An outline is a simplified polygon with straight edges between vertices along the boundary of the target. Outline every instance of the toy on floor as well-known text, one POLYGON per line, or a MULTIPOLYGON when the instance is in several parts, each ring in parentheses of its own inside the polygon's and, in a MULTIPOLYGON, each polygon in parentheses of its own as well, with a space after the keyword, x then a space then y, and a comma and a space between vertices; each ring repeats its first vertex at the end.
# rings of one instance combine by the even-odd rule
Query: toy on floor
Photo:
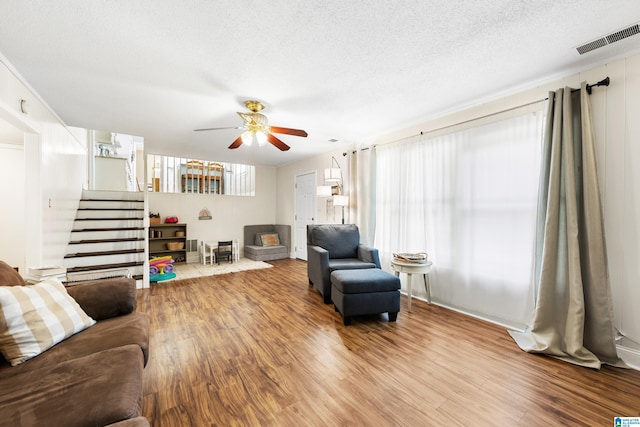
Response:
POLYGON ((150 259, 149 264, 149 268, 150 276, 149 278, 150 282, 156 282, 170 280, 175 278, 176 274, 174 271, 173 260, 171 256, 165 256, 150 259))

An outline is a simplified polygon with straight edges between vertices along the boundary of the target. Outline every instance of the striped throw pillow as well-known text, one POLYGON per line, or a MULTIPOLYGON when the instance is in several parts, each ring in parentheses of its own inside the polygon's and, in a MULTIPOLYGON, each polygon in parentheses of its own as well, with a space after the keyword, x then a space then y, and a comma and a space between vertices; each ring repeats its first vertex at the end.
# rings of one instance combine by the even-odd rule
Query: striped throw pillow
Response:
POLYGON ((15 366, 34 357, 70 336, 91 326, 97 322, 86 314, 73 298, 69 296, 59 279, 52 278, 31 286, 0 286, 0 351, 11 365, 15 366))

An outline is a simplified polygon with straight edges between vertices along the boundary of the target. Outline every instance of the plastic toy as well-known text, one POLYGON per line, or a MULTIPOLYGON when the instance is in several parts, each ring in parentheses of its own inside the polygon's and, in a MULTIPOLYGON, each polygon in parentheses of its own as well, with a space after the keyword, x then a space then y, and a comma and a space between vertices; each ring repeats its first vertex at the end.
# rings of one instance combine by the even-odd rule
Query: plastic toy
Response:
POLYGON ((176 277, 176 273, 174 271, 173 260, 171 256, 165 256, 150 259, 149 264, 149 270, 150 276, 149 280, 152 282, 164 281, 172 279, 176 277))

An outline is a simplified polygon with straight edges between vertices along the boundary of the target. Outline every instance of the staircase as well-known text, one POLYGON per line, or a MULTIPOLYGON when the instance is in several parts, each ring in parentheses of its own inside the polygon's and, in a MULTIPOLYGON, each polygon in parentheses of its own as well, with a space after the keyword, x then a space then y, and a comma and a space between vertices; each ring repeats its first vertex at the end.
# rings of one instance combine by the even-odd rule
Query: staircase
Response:
POLYGON ((68 281, 73 282, 113 277, 130 276, 136 279, 137 287, 142 287, 145 254, 144 213, 143 193, 135 192, 85 191, 80 201, 65 260, 68 281))

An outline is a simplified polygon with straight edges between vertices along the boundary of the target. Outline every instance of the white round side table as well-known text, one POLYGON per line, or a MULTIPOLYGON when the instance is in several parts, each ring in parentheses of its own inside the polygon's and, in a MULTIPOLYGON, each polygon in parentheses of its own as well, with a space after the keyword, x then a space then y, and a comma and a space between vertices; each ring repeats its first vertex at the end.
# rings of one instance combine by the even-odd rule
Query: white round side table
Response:
POLYGON ((432 266, 432 262, 428 261, 422 264, 418 263, 410 263, 391 260, 391 266, 395 273, 396 277, 400 277, 400 273, 406 273, 408 278, 407 285, 408 307, 408 311, 411 312, 412 288, 412 276, 415 274, 421 274, 424 278, 428 304, 431 303, 430 290, 428 275, 430 273, 432 266))

